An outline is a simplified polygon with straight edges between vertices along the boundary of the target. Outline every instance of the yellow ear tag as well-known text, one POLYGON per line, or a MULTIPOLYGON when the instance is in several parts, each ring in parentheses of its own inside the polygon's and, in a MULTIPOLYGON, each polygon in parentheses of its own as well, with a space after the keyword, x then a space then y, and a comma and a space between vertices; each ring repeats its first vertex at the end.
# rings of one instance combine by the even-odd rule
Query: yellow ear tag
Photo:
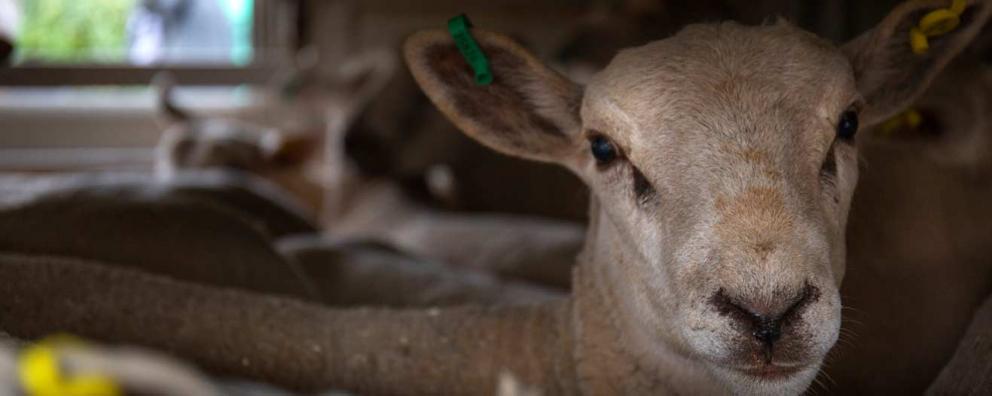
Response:
POLYGON ((910 42, 913 52, 918 55, 923 55, 929 51, 929 43, 927 37, 919 28, 915 27, 910 30, 910 42))
POLYGON ((960 24, 960 17, 966 7, 966 0, 953 0, 951 7, 947 9, 938 9, 930 12, 923 16, 917 26, 910 30, 910 42, 912 49, 915 54, 920 55, 927 53, 930 47, 927 39, 943 35, 957 28, 960 24))
POLYGON ((967 4, 966 0, 953 0, 951 7, 949 10, 958 16, 962 15, 966 8, 967 4))
POLYGON ((960 19, 959 15, 947 9, 939 9, 926 14, 919 23, 919 27, 922 32, 929 37, 933 37, 945 34, 956 28, 960 23, 960 19))
POLYGON ((911 129, 915 129, 919 128, 923 121, 922 115, 916 110, 910 109, 905 112, 905 117, 907 124, 911 129))
POLYGON ((78 348, 82 346, 81 342, 73 338, 64 336, 56 336, 37 343, 24 350, 19 357, 19 374, 22 388, 27 396, 119 396, 123 394, 121 390, 113 380, 101 375, 89 373, 67 378, 62 374, 56 351, 61 348, 78 348))
POLYGON ((883 137, 890 137, 898 130, 903 128, 916 129, 923 123, 923 117, 916 109, 910 109, 895 116, 882 124, 879 130, 879 134, 883 137))

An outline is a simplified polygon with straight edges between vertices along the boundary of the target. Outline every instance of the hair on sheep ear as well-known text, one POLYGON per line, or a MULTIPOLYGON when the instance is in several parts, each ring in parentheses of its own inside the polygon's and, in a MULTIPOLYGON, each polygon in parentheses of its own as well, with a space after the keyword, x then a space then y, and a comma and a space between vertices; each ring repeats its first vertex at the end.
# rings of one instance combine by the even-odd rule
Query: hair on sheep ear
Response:
POLYGON ((868 106, 862 118, 865 126, 875 125, 893 116, 908 107, 929 85, 937 74, 976 37, 992 13, 992 0, 914 0, 899 5, 877 26, 844 46, 844 50, 851 61, 859 90, 866 100, 868 106), (926 25, 925 19, 936 14, 954 14, 960 23, 953 25, 953 29, 944 33, 920 36, 921 25, 926 25))
POLYGON ((496 150, 508 154, 541 161, 560 161, 580 143, 578 131, 581 127, 578 112, 582 96, 582 88, 547 67, 513 40, 503 35, 474 29, 472 33, 489 62, 493 78, 491 84, 481 85, 476 83, 474 71, 459 51, 449 33, 440 29, 416 33, 406 41, 404 48, 406 60, 416 81, 438 108, 462 130, 471 137, 496 150))

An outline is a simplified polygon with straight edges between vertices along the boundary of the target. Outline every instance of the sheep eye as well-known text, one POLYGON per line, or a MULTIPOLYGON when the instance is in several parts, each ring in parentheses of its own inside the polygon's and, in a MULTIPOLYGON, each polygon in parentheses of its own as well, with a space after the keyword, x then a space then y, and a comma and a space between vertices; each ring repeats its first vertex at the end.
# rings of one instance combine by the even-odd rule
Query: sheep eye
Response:
POLYGON ((603 136, 595 136, 590 139, 590 147, 592 154, 599 164, 602 165, 608 164, 615 160, 619 155, 617 148, 609 139, 603 136))
POLYGON ((850 140, 854 138, 859 126, 858 114, 854 111, 848 110, 841 115, 837 128, 837 136, 844 140, 850 140))

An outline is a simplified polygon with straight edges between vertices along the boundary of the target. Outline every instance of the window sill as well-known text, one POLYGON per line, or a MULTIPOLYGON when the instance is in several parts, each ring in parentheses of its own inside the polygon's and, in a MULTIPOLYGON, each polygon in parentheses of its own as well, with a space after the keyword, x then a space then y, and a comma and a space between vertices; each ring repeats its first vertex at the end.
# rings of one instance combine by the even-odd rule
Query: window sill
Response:
MULTIPOLYGON (((0 171, 47 171, 92 169, 149 168, 153 159, 152 152, 160 137, 161 127, 157 121, 158 111, 155 91, 146 87, 16 88, 0 88, 0 171)), ((239 114, 261 114, 265 97, 259 91, 244 87, 185 87, 177 89, 176 100, 185 108, 192 109, 197 114, 215 116, 235 116, 239 114)))
MULTIPOLYGON (((0 88, 0 112, 20 112, 81 111, 89 113, 94 111, 143 113, 154 114, 157 110, 157 99, 155 89, 147 87, 112 87, 102 87, 0 88)), ((222 113, 235 112, 259 106, 264 98, 260 93, 246 86, 228 87, 218 86, 216 87, 176 88, 175 100, 184 107, 191 108, 203 113, 222 113)))

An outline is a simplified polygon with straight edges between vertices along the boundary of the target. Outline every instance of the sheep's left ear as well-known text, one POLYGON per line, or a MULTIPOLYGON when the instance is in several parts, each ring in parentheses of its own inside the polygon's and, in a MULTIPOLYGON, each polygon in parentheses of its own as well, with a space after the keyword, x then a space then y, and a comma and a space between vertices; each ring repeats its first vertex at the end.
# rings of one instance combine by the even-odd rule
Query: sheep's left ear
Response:
POLYGON ((851 61, 859 90, 868 103, 862 118, 865 127, 878 124, 908 107, 926 89, 937 74, 976 37, 992 13, 992 0, 912 0, 899 5, 877 26, 844 46, 844 50, 851 61), (916 50, 911 42, 912 30, 920 25, 924 17, 935 11, 946 14, 951 11, 956 1, 962 1, 965 5, 959 15, 960 24, 947 33, 927 38, 926 43, 929 48, 924 51, 916 50))

